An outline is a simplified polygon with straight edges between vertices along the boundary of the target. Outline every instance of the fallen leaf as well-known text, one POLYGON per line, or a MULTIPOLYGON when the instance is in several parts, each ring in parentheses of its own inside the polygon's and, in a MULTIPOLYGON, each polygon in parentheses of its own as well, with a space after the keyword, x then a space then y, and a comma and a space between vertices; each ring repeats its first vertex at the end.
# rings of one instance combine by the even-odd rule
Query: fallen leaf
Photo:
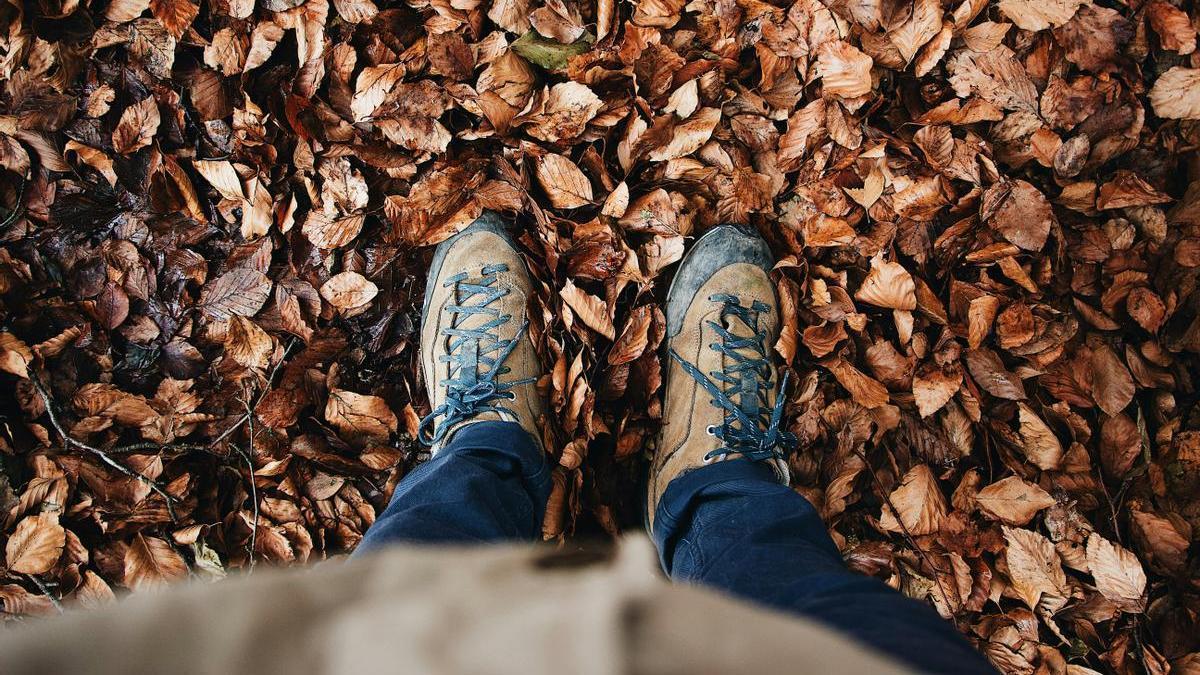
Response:
POLYGON ((173 582, 180 581, 187 577, 187 566, 184 560, 166 540, 140 534, 135 535, 124 556, 124 584, 135 591, 151 591, 160 589, 173 582))
POLYGON ((1081 5, 1087 4, 1087 0, 1000 0, 998 7, 1001 13, 1023 30, 1032 31, 1040 31, 1052 27, 1061 26, 1070 20, 1081 5))
POLYGON ((686 156, 700 148, 704 143, 708 141, 721 118, 721 112, 719 108, 704 107, 699 110, 688 119, 675 127, 668 143, 650 152, 648 156, 651 161, 663 161, 675 159, 686 156))
POLYGON ((962 380, 961 368, 950 372, 946 372, 939 368, 930 368, 918 372, 913 379, 913 395, 921 417, 928 417, 939 410, 959 391, 962 380))
POLYGON ((0 370, 28 380, 28 366, 33 362, 33 353, 25 343, 8 331, 0 331, 0 370))
POLYGON ((1141 564, 1135 555, 1126 549, 1113 543, 1096 533, 1092 533, 1088 539, 1086 552, 1089 567, 1098 589, 1103 596, 1124 612, 1139 613, 1145 609, 1145 591, 1147 579, 1141 564))
POLYGON ((1022 440, 1024 453, 1031 463, 1044 470, 1055 470, 1061 467, 1064 454, 1064 449, 1056 434, 1050 428, 1026 403, 1018 403, 1019 421, 1020 425, 1019 433, 1022 440))
POLYGON ((5 550, 8 569, 17 573, 35 575, 47 572, 57 562, 63 551, 66 540, 65 529, 59 524, 57 512, 51 511, 25 517, 20 521, 8 539, 5 550))
POLYGON ((909 534, 915 536, 932 534, 938 531, 947 512, 947 504, 934 476, 926 464, 917 464, 904 475, 899 486, 889 496, 890 506, 885 504, 879 520, 880 528, 886 531, 899 533, 905 531, 909 534))
POLYGON ((1003 526, 1003 532, 1007 545, 1005 556, 1012 588, 1030 609, 1036 609, 1043 596, 1062 598, 1069 597, 1069 589, 1059 556, 1051 542, 1039 533, 1025 529, 1003 526))
POLYGON ((1149 93, 1149 99, 1156 115, 1162 118, 1200 120, 1200 69, 1175 66, 1159 77, 1155 82, 1149 93))
POLYGON ((264 304, 271 291, 272 283, 266 276, 256 270, 244 268, 237 268, 227 272, 204 286, 196 306, 212 320, 229 320, 233 315, 253 316, 264 304))
POLYGON ((554 207, 562 209, 578 208, 590 204, 593 199, 592 185, 584 174, 575 164, 565 157, 552 153, 548 153, 537 161, 534 172, 554 207))
POLYGON ((916 309, 915 285, 911 276, 901 264, 877 259, 872 260, 870 272, 855 294, 855 298, 874 305, 893 309, 906 310, 916 309))
POLYGON ((578 288, 568 279, 560 292, 560 296, 564 302, 580 319, 585 325, 611 340, 616 338, 615 328, 609 315, 605 303, 600 299, 578 288))
POLYGON ((1098 406, 1111 416, 1117 415, 1132 402, 1136 390, 1131 374, 1113 350, 1108 345, 1104 344, 1092 349, 1091 362, 1093 386, 1093 396, 1098 406))
POLYGON ((1027 399, 1021 379, 1006 369, 998 354, 987 348, 967 350, 966 355, 966 360, 969 371, 972 377, 986 392, 998 398, 1018 401, 1027 399))
POLYGON ((1055 504, 1055 499, 1038 486, 1027 482, 1016 476, 1010 476, 983 488, 977 493, 975 500, 981 511, 988 517, 1009 525, 1019 526, 1027 524, 1038 512, 1055 504))
POLYGON ((386 441, 390 434, 395 433, 398 427, 398 419, 383 399, 376 396, 358 394, 350 391, 334 389, 330 391, 325 411, 325 419, 336 428, 350 435, 363 437, 381 442, 386 441))
POLYGON ((112 142, 114 150, 121 154, 127 155, 147 146, 152 142, 160 124, 160 116, 157 104, 153 96, 147 96, 140 101, 126 108, 112 134, 112 142))
POLYGON ((365 306, 375 298, 379 291, 377 286, 359 273, 351 271, 346 271, 332 277, 322 285, 319 291, 321 296, 335 308, 342 311, 350 311, 365 306))
POLYGON ((821 365, 829 369, 841 386, 846 389, 857 403, 868 409, 873 409, 887 404, 890 398, 887 388, 879 382, 863 373, 842 358, 822 360, 821 365))
POLYGON ((830 40, 821 45, 815 68, 816 76, 822 79, 822 91, 826 94, 847 99, 859 97, 869 93, 872 87, 871 70, 873 63, 871 58, 853 46, 841 40, 830 40))

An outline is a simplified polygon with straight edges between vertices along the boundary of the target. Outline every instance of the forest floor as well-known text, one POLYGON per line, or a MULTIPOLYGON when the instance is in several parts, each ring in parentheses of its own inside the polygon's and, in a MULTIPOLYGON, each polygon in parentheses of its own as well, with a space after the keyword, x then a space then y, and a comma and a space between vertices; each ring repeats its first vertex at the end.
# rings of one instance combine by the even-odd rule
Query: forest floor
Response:
POLYGON ((816 504, 850 565, 937 607, 1007 674, 1200 673, 1197 533, 1200 529, 1200 291, 1200 17, 1193 2, 1089 0, 445 0, 13 0, 0 4, 0 381, 13 395, 0 398, 0 604, 9 618, 52 613, 190 577, 215 578, 259 564, 302 564, 352 551, 421 451, 413 439, 428 405, 417 365, 419 307, 431 247, 490 209, 514 224, 541 293, 530 305, 531 333, 552 374, 540 383, 553 405, 543 431, 559 468, 543 531, 548 540, 611 536, 639 527, 637 480, 661 422, 661 294, 690 241, 721 221, 756 227, 775 249, 784 329, 775 349, 792 374, 785 422, 802 442, 789 458, 795 488, 816 504))

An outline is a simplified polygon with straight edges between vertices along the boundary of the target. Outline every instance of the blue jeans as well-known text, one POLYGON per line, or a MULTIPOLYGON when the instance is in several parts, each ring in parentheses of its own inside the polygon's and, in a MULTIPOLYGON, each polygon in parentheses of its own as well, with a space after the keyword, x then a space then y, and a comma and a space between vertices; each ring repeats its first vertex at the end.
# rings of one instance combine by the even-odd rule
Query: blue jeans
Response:
MULTIPOLYGON (((877 580, 848 571, 814 508, 796 492, 775 482, 768 467, 742 460, 715 463, 682 475, 669 485, 656 511, 654 539, 664 571, 675 581, 701 585, 762 605, 821 622, 921 671, 941 673, 996 673, 951 624, 941 619, 930 607, 906 598, 877 580)), ((464 427, 434 458, 414 470, 399 483, 388 507, 366 534, 358 550, 367 551, 398 542, 442 543, 528 541, 539 539, 546 501, 551 491, 551 466, 526 432, 514 423, 484 422, 464 427)))

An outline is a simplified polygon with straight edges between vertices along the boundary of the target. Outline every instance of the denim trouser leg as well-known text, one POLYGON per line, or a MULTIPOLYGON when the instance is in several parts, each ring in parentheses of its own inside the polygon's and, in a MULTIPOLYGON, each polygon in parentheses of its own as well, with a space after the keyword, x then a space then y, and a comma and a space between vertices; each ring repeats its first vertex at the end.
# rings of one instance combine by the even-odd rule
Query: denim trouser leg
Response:
POLYGON ((551 468, 530 435, 516 423, 487 421, 464 426, 431 460, 419 466, 401 480, 384 512, 368 530, 356 552, 369 551, 396 542, 443 543, 476 543, 509 540, 532 540, 539 537, 546 504, 551 490, 551 468))
POLYGON ((879 581, 847 570, 818 513, 802 496, 775 481, 770 468, 743 460, 718 462, 684 474, 669 485, 658 506, 654 524, 654 537, 664 569, 672 579, 711 587, 782 611, 807 617, 834 628, 923 672, 990 673, 995 672, 950 623, 941 619, 932 608, 905 597, 879 581))

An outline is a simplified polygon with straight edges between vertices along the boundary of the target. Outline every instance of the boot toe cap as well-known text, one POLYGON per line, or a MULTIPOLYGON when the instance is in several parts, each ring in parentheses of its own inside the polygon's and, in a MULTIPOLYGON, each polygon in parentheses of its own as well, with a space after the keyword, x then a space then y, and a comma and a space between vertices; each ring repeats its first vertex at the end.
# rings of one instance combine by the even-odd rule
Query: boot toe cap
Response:
POLYGON ((767 243, 756 234, 732 225, 721 225, 711 230, 699 239, 680 265, 667 296, 666 311, 668 334, 673 336, 679 333, 691 302, 701 287, 721 269, 730 265, 744 263, 755 265, 765 272, 769 272, 775 262, 767 243))

